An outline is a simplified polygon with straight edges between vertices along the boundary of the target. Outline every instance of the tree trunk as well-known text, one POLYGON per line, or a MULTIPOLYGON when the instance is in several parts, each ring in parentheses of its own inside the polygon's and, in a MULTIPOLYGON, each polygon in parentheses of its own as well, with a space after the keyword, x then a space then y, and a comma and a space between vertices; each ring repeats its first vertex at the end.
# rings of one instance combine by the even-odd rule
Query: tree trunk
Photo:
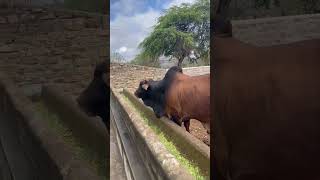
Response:
POLYGON ((177 65, 178 67, 182 67, 182 63, 184 59, 184 57, 180 57, 178 60, 178 64, 177 65))

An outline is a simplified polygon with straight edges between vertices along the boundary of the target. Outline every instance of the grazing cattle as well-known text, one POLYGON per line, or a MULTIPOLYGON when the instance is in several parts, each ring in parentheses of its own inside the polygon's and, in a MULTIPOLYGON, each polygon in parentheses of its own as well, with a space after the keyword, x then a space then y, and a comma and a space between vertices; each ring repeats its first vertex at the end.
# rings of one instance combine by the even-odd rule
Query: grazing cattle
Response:
POLYGON ((109 106, 108 99, 109 95, 108 78, 108 69, 107 62, 103 62, 96 65, 94 72, 93 80, 91 81, 89 85, 80 95, 77 99, 78 104, 81 109, 89 116, 99 116, 103 121, 107 128, 109 127, 109 123, 108 118, 109 114, 107 110, 108 110, 109 106))
POLYGON ((193 76, 189 76, 182 73, 182 69, 176 66, 169 68, 163 80, 157 81, 149 80, 145 80, 141 81, 138 88, 134 94, 139 98, 141 98, 145 105, 152 107, 152 108, 157 118, 164 116, 168 117, 180 125, 184 122, 185 127, 188 132, 190 132, 189 128, 190 124, 190 119, 196 119, 200 121, 206 129, 209 134, 210 130, 210 75, 193 76))
POLYGON ((213 76, 213 119, 214 167, 213 175, 218 179, 239 180, 263 180, 306 179, 313 180, 320 179, 319 169, 320 155, 320 72, 320 40, 308 40, 281 45, 277 45, 265 47, 257 47, 242 42, 232 37, 231 24, 217 17, 211 23, 215 29, 213 43, 213 65, 214 69, 213 76))

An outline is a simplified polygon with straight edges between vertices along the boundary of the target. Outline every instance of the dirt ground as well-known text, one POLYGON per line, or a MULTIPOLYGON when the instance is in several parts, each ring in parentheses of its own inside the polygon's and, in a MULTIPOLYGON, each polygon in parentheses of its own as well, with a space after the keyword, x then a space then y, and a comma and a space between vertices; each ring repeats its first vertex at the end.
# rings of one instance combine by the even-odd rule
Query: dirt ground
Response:
MULTIPOLYGON (((134 92, 138 86, 140 81, 144 79, 148 79, 151 78, 157 80, 162 79, 166 71, 165 69, 151 68, 149 67, 135 66, 127 64, 110 64, 110 80, 111 86, 117 89, 120 88, 127 88, 130 92, 134 92)), ((199 121, 192 119, 190 125, 190 133, 202 141, 210 147, 210 137, 203 126, 199 121)), ((208 70, 202 70, 198 68, 189 69, 184 73, 191 75, 199 74, 199 71, 205 72, 208 70)), ((180 128, 184 128, 183 124, 180 128)))

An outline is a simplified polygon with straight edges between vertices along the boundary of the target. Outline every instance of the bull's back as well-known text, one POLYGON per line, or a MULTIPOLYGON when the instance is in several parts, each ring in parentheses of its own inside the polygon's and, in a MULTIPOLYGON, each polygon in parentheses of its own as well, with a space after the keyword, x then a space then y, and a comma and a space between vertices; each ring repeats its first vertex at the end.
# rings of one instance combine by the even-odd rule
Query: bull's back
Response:
POLYGON ((169 91, 170 96, 168 98, 168 103, 171 107, 173 109, 177 110, 180 115, 187 115, 191 118, 195 118, 201 120, 210 117, 210 75, 202 75, 200 76, 188 77, 183 79, 177 80, 173 82, 169 91))

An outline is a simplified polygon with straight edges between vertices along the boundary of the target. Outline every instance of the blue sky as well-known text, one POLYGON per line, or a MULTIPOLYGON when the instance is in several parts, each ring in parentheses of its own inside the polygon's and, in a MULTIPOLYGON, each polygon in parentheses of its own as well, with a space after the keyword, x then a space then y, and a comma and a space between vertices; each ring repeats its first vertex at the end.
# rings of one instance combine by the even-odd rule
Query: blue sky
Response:
POLYGON ((152 31, 152 27, 156 24, 158 16, 162 15, 164 10, 173 6, 178 5, 182 3, 192 3, 196 0, 110 0, 110 12, 111 16, 110 29, 110 38, 111 52, 118 52, 127 60, 131 60, 139 53, 139 49, 137 49, 138 44, 152 31))
POLYGON ((142 13, 148 11, 150 8, 158 10, 162 10, 166 7, 163 6, 163 4, 167 4, 172 0, 138 0, 134 1, 130 0, 111 0, 111 19, 114 20, 117 16, 118 15, 123 15, 130 16, 134 15, 138 13, 142 13))

